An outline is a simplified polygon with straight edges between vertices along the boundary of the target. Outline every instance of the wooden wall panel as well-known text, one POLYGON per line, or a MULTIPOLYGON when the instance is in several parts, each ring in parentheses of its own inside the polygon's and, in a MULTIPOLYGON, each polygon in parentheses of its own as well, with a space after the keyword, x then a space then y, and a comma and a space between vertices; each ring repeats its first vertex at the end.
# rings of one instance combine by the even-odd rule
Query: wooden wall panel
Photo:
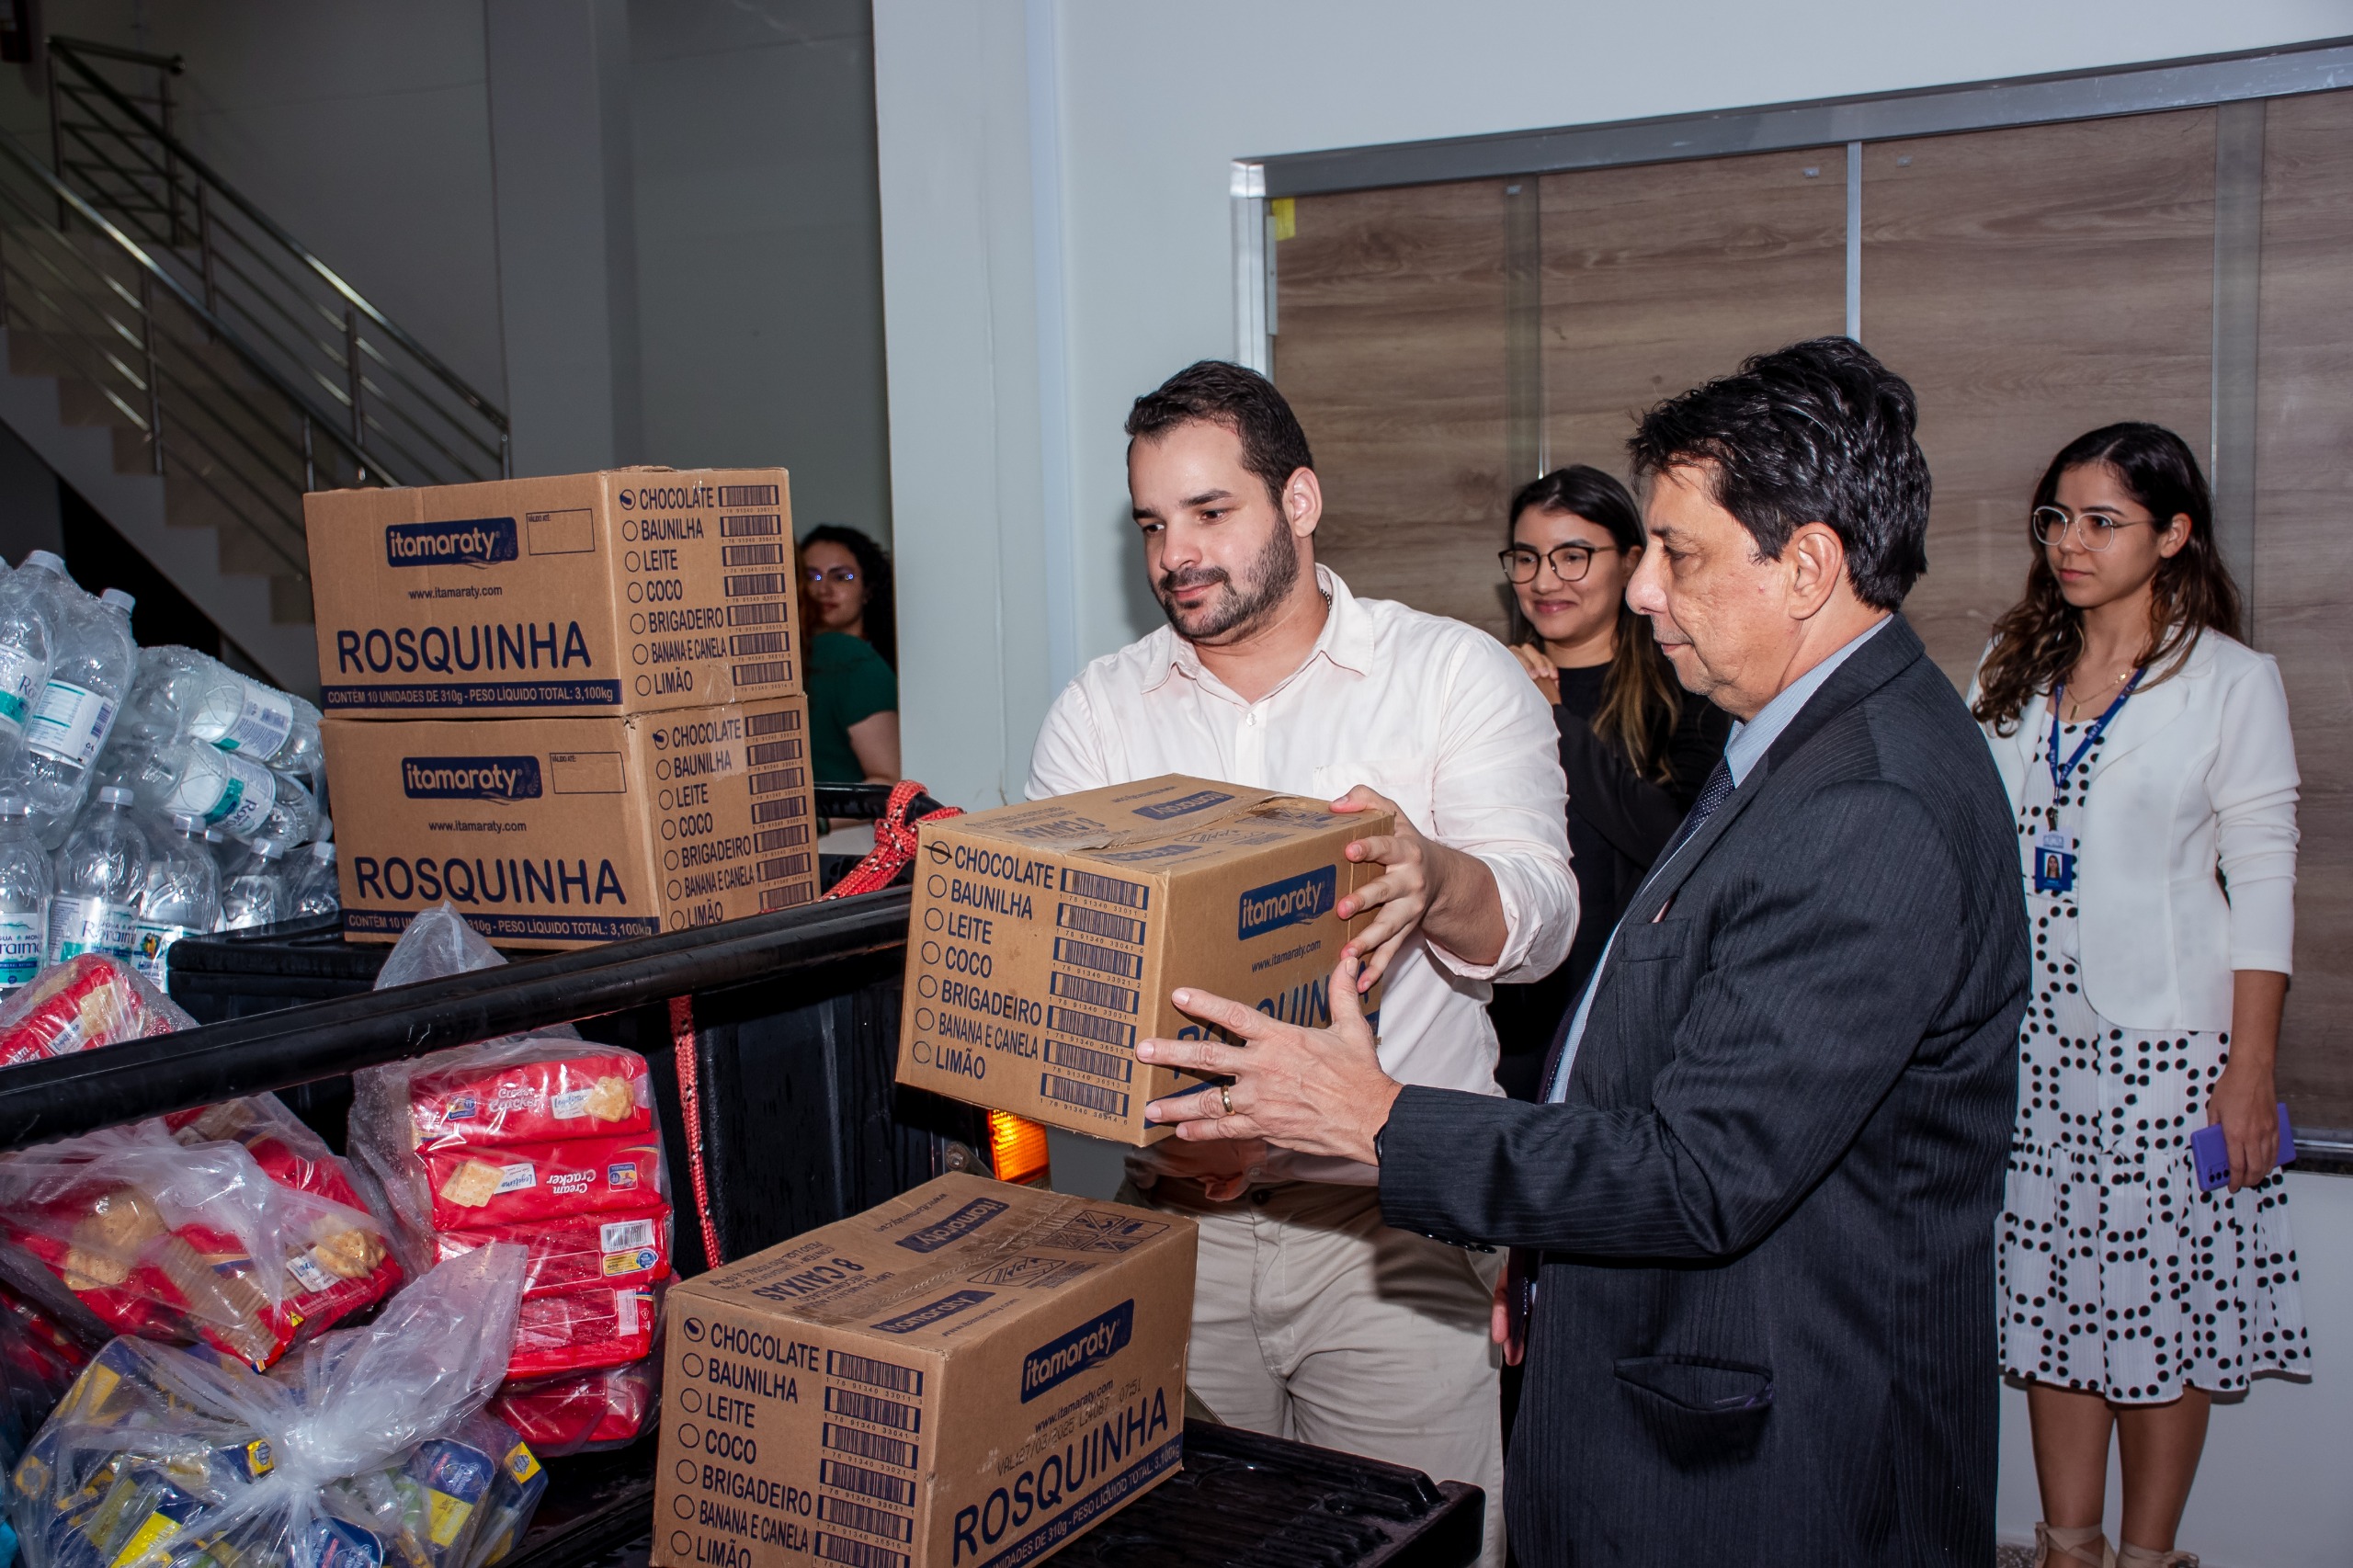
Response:
POLYGON ((2256 644, 2278 657, 2287 687, 2302 778, 2296 975, 2287 1010, 2280 1068, 2282 1087, 2300 1125, 2353 1129, 2353 539, 2347 460, 2353 452, 2353 92, 2273 101, 2267 108, 2262 252, 2255 603, 2256 644))
POLYGON ((1555 467, 1582 461, 1622 476, 1626 472, 1624 445, 1640 413, 1658 401, 1731 370, 1748 355, 1845 329, 1846 153, 1832 148, 1570 173, 1543 178, 1544 361, 1549 463, 1555 467))
POLYGON ((1486 181, 1299 198, 1294 237, 1279 243, 1275 379, 1302 419, 1326 496, 1316 551, 1361 596, 1392 598, 1501 631, 1496 519, 1511 490, 1505 472, 1505 300, 1503 181, 1486 181))
POLYGON ((2214 115, 2205 109, 1867 145, 1864 157, 1861 341, 1915 388, 1921 404, 1920 437, 1935 480, 1927 571, 1906 607, 1941 667, 1965 688, 1994 618, 2021 593, 2030 546, 2026 517, 2034 483, 2053 452, 2082 432, 2119 419, 2149 419, 2177 430, 2202 457, 2209 447, 2212 312, 2214 115))

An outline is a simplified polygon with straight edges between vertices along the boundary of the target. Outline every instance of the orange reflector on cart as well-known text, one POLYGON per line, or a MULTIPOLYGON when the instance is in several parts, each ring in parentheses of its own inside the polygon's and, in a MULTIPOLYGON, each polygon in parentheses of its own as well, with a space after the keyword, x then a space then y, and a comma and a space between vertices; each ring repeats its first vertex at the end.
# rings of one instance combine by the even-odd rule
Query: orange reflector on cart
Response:
POLYGON ((1006 1112, 991 1110, 988 1114, 990 1150, 994 1172, 998 1180, 1026 1185, 1043 1184, 1049 1176, 1050 1158, 1045 1129, 1040 1124, 1006 1112))

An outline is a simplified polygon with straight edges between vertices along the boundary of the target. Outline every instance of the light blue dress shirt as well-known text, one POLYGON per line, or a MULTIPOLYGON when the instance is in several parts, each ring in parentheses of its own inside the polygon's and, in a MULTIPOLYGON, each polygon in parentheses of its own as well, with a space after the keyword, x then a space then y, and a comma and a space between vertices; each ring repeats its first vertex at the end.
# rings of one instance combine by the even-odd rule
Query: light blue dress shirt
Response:
MULTIPOLYGON (((1883 628, 1893 617, 1883 617, 1778 693, 1750 722, 1734 722, 1728 735, 1723 760, 1735 790, 1739 787, 1806 704, 1852 654, 1883 628)), ((1545 1096, 1548 1103, 1562 1103, 1586 1024, 1593 999, 1614 945, 1614 930, 1579 999, 1559 1064, 1545 1096)), ((1678 843, 1674 853, 1679 856, 1686 845, 1678 843)))

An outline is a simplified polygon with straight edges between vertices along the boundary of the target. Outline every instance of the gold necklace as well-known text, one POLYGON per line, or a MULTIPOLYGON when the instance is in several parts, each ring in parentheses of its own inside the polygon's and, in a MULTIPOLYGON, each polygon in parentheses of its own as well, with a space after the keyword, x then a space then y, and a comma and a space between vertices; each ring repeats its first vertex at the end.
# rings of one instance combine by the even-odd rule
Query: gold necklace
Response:
MULTIPOLYGON (((2065 721, 2073 723, 2081 720, 2085 706, 2085 696, 2068 687, 2065 704, 2070 710, 2065 721)), ((2101 695, 2120 685, 2132 675, 2134 667, 2128 667, 2108 682, 2093 689, 2093 696, 2101 695)))

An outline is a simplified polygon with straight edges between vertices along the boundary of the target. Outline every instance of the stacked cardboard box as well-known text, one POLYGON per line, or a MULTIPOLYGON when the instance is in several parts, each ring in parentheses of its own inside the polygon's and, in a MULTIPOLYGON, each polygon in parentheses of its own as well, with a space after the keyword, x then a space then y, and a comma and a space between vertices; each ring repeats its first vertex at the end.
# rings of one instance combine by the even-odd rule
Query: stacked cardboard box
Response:
POLYGON ((788 474, 770 470, 634 470, 440 487, 339 491, 306 496, 329 776, 347 937, 390 942, 416 910, 448 900, 493 941, 514 947, 565 948, 695 926, 812 901, 817 891, 788 474))

